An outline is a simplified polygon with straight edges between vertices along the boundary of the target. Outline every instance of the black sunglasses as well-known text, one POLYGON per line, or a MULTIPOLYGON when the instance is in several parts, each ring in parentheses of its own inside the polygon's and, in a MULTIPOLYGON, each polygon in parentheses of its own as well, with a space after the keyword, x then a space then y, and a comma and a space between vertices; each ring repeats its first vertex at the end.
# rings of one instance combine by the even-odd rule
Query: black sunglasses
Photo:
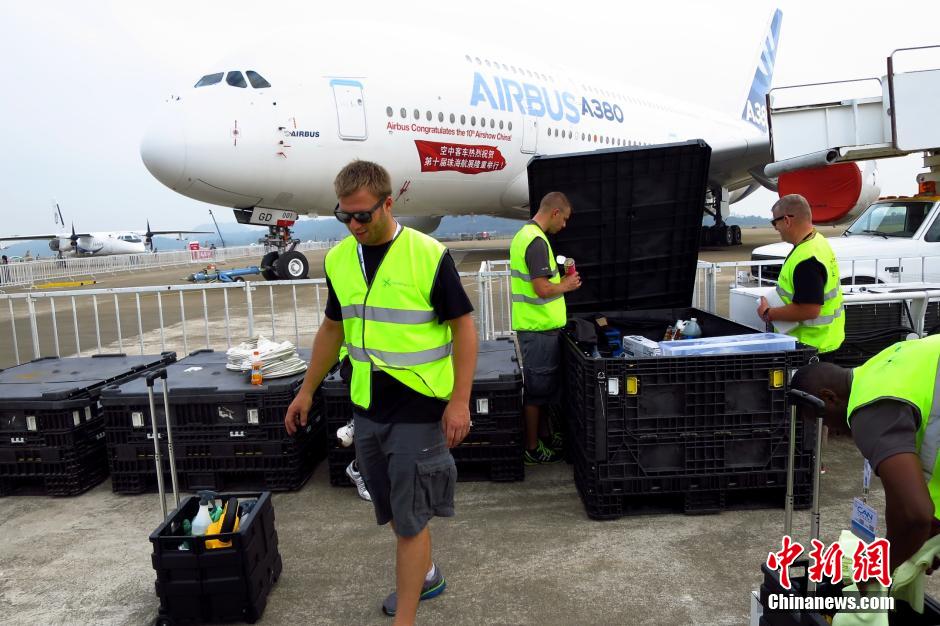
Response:
POLYGON ((790 214, 786 214, 772 219, 770 222, 772 226, 776 224, 776 222, 787 217, 794 217, 794 215, 790 214))
POLYGON ((374 212, 380 208, 389 196, 385 196, 378 201, 373 207, 365 211, 348 212, 340 210, 339 203, 334 209, 334 214, 337 220, 345 224, 349 224, 354 219, 360 223, 368 223, 372 221, 374 212))

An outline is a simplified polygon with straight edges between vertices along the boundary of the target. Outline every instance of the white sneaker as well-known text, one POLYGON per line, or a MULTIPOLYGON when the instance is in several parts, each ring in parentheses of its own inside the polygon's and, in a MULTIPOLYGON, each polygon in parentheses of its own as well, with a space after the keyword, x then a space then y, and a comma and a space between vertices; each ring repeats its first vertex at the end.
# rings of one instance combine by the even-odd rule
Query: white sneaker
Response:
POLYGON ((354 468, 355 460, 346 467, 346 474, 357 488, 359 497, 366 501, 372 502, 371 496, 366 487, 365 482, 360 473, 354 468))
POLYGON ((343 447, 349 447, 354 442, 354 429, 353 422, 351 421, 344 426, 338 429, 336 435, 340 445, 343 447))

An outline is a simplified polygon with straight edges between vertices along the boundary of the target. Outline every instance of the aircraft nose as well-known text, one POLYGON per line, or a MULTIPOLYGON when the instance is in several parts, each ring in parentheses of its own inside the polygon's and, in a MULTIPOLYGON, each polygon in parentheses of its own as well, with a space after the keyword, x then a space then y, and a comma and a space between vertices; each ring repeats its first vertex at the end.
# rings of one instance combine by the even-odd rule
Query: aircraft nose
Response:
POLYGON ((145 166, 152 175, 163 184, 171 189, 180 191, 179 185, 185 173, 186 161, 186 151, 183 121, 180 115, 174 113, 163 114, 151 125, 141 142, 140 153, 145 166))

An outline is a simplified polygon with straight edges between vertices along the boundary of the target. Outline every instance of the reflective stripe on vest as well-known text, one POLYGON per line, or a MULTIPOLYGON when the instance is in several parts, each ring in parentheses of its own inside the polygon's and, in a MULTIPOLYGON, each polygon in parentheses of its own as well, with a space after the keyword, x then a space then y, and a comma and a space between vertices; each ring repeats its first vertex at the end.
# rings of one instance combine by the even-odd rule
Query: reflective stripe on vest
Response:
POLYGON ((888 347, 854 370, 851 390, 847 405, 847 422, 851 428, 852 415, 859 409, 881 400, 893 400, 910 405, 921 420, 915 441, 915 447, 921 462, 923 473, 935 510, 935 516, 940 518, 940 471, 937 466, 940 447, 940 336, 931 336, 923 339, 901 342, 888 347))
POLYGON ((371 284, 367 284, 361 267, 355 238, 349 236, 326 254, 326 271, 341 308, 347 350, 353 367, 350 395, 355 406, 367 409, 371 406, 371 371, 379 369, 418 393, 443 400, 449 399, 453 388, 452 336, 449 325, 439 322, 429 298, 446 248, 434 239, 409 228, 403 228, 388 248, 376 271, 371 284))
POLYGON ((826 271, 823 299, 819 315, 814 319, 802 321, 787 332, 802 343, 816 347, 821 354, 837 349, 844 341, 844 312, 842 291, 837 261, 830 245, 821 234, 815 231, 810 238, 796 245, 787 257, 780 272, 776 292, 784 304, 791 304, 794 296, 794 272, 797 265, 807 259, 814 258, 823 265, 826 271))
POLYGON ((537 224, 527 223, 515 234, 510 247, 510 266, 512 329, 518 331, 532 331, 553 330, 564 326, 567 319, 564 295, 560 294, 546 298, 540 297, 535 290, 530 270, 527 265, 525 255, 530 244, 536 239, 542 239, 547 247, 550 267, 553 273, 546 279, 553 284, 558 284, 562 281, 555 262, 554 252, 545 234, 537 224))

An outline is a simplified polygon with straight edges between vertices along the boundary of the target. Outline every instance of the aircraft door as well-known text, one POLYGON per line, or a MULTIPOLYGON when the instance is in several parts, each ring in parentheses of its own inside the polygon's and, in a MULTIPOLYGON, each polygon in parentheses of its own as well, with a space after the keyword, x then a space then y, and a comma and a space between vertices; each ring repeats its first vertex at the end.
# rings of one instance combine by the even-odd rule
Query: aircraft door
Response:
POLYGON ((330 83, 333 90, 337 114, 338 128, 338 133, 341 139, 361 141, 367 139, 367 134, 363 90, 362 84, 357 81, 336 79, 330 83))
POLYGON ((536 153, 537 147, 538 127, 537 118, 529 116, 523 116, 523 136, 521 148, 521 153, 532 154, 536 153))

